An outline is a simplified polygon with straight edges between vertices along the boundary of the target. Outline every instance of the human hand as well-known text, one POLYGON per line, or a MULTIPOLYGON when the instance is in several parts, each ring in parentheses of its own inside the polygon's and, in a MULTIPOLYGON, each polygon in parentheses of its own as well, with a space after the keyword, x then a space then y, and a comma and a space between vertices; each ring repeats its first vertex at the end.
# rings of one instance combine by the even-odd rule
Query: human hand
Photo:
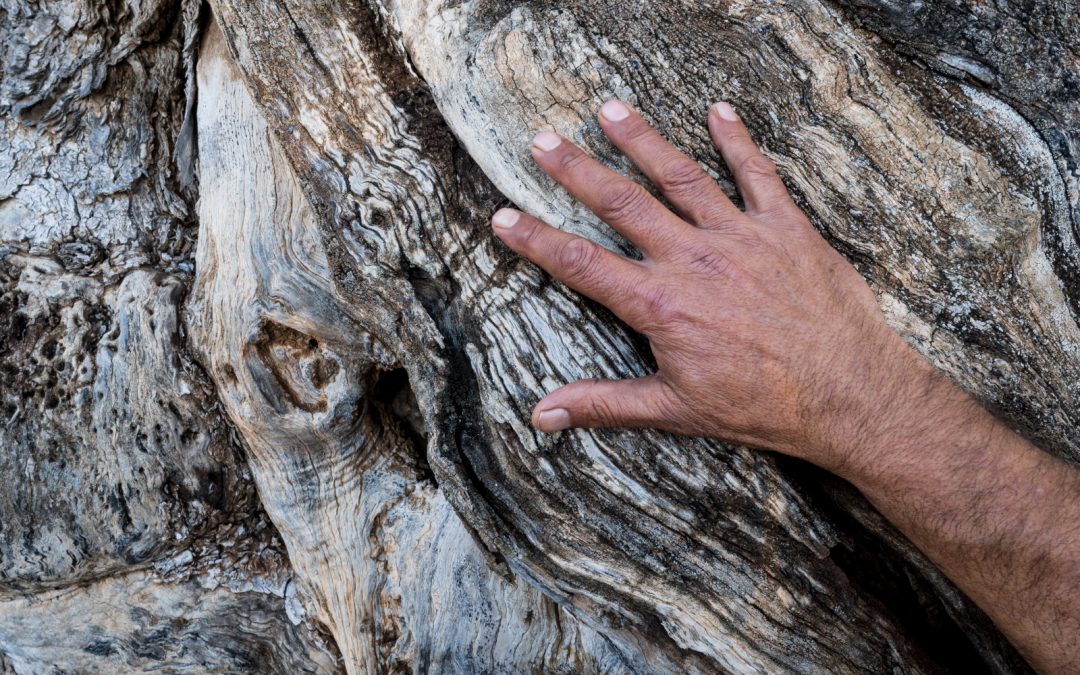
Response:
POLYGON ((793 454, 837 471, 865 433, 880 423, 898 390, 932 371, 886 324, 872 292, 856 270, 825 242, 794 203, 771 163, 759 150, 730 106, 722 102, 709 108, 708 131, 732 172, 746 208, 740 211, 697 163, 675 149, 623 102, 610 100, 600 109, 600 124, 611 141, 634 161, 679 212, 673 214, 640 185, 608 169, 560 136, 545 130, 533 137, 532 155, 541 168, 643 252, 642 261, 625 258, 583 238, 559 230, 517 210, 503 209, 492 216, 494 231, 509 247, 533 261, 560 281, 603 304, 648 338, 659 369, 654 375, 631 380, 574 382, 548 395, 534 408, 533 425, 548 432, 574 427, 653 427, 690 435, 702 435, 793 454))

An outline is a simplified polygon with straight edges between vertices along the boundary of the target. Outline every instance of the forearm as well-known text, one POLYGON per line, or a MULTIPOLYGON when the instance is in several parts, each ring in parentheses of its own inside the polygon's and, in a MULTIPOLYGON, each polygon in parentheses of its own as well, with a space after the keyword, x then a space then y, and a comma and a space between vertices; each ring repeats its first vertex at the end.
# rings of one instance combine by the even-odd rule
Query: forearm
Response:
POLYGON ((1035 666, 1046 673, 1080 668, 1080 473, 1020 438, 937 372, 907 364, 891 378, 896 388, 880 398, 868 428, 876 431, 861 438, 838 471, 855 485, 934 562, 989 615, 1035 666))

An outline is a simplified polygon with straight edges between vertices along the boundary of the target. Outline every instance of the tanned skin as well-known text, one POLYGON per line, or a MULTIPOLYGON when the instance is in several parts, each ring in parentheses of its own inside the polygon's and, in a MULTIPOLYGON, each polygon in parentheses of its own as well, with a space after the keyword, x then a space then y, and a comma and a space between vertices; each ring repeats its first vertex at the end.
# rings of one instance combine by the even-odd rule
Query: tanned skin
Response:
POLYGON ((807 460, 848 479, 994 620, 1037 670, 1047 673, 1080 671, 1080 472, 1036 448, 1013 432, 937 372, 888 327, 873 294, 858 272, 825 242, 793 202, 771 163, 759 150, 731 107, 723 102, 710 107, 707 127, 734 177, 746 209, 739 209, 694 161, 679 152, 623 102, 608 101, 598 117, 608 138, 636 163, 678 211, 673 213, 641 186, 601 165, 572 143, 546 130, 535 135, 531 154, 543 170, 642 251, 643 260, 631 260, 513 209, 500 209, 491 220, 499 239, 564 283, 610 308, 617 316, 649 339, 659 372, 642 379, 574 382, 548 395, 534 408, 533 424, 545 433, 575 427, 652 427, 774 450, 807 460))

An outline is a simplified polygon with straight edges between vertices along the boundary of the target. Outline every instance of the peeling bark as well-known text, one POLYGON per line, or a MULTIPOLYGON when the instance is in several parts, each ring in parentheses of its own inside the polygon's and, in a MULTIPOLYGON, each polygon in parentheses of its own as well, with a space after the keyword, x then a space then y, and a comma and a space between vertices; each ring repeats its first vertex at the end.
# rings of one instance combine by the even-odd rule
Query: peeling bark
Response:
POLYGON ((647 431, 578 431, 543 437, 527 425, 531 405, 554 386, 579 378, 641 376, 652 366, 646 343, 605 312, 511 255, 490 236, 486 218, 507 201, 621 251, 629 246, 537 171, 524 150, 534 128, 550 125, 614 167, 638 175, 604 139, 591 115, 606 97, 622 96, 734 193, 702 124, 707 101, 733 102, 816 227, 866 275, 894 327, 941 370, 1045 448, 1073 463, 1080 461, 1080 315, 1077 14, 1071 4, 984 8, 933 0, 908 13, 873 0, 674 3, 566 3, 214 0, 204 12, 188 1, 117 9, 6 7, 4 77, 0 87, 0 302, 4 308, 1 476, 11 488, 0 496, 0 671, 179 669, 290 672, 849 672, 1028 671, 987 619, 849 487, 799 462, 716 442, 647 431), (64 634, 46 645, 35 634, 64 634))

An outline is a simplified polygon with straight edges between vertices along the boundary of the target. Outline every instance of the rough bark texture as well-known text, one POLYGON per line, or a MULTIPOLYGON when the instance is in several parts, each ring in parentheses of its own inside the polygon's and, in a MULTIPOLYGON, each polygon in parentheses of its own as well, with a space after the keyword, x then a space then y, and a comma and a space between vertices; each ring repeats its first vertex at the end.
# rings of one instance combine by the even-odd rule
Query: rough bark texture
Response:
POLYGON ((1080 460, 1080 275, 1076 242, 1080 212, 1080 19, 1074 2, 985 5, 933 0, 908 9, 875 0, 670 3, 343 0, 172 3, 9 3, 0 7, 4 49, 0 87, 0 349, 0 672, 188 670, 282 672, 1026 672, 1026 666, 982 614, 847 486, 801 463, 715 442, 640 431, 578 431, 543 437, 528 426, 529 409, 544 392, 573 378, 638 376, 651 368, 647 344, 607 314, 511 255, 491 237, 486 218, 507 201, 625 252, 628 246, 538 172, 525 151, 533 129, 550 125, 618 168, 633 170, 603 139, 592 114, 611 95, 625 98, 733 191, 704 130, 705 103, 722 98, 736 105, 815 224, 870 280, 893 326, 932 362, 1042 446, 1074 463, 1080 460))

